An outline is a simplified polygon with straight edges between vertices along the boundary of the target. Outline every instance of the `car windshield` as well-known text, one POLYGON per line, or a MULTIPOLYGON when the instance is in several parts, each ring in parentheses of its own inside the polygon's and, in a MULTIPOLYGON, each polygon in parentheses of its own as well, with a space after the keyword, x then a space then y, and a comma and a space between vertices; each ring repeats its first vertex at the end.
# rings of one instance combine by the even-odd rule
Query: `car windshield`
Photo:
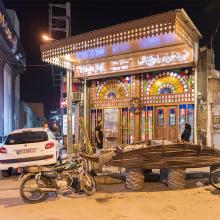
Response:
POLYGON ((29 132, 25 132, 10 134, 6 139, 5 144, 7 145, 20 144, 29 143, 33 143, 47 141, 48 139, 47 133, 43 131, 37 131, 35 132, 31 131, 27 131, 29 132))

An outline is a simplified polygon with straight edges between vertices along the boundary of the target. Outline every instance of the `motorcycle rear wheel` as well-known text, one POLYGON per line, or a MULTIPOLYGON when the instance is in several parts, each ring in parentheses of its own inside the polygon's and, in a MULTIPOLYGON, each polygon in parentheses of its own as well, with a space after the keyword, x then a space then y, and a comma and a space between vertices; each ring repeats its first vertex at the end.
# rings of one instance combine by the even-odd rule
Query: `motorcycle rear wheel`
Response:
POLYGON ((220 190, 220 170, 216 171, 215 171, 210 174, 210 179, 209 177, 211 185, 217 189, 220 190))
MULTIPOLYGON (((22 200, 26 203, 32 204, 37 203, 39 203, 47 199, 48 195, 48 193, 46 192, 41 192, 38 190, 34 191, 30 191, 24 189, 28 188, 28 183, 29 185, 32 181, 32 184, 36 184, 36 188, 37 186, 38 188, 40 183, 40 187, 47 187, 47 180, 43 177, 41 177, 40 182, 37 182, 36 178, 35 180, 35 174, 29 174, 24 177, 23 176, 22 182, 20 186, 20 193, 22 200), (29 192, 30 194, 31 195, 25 194, 29 192)), ((30 190, 30 186, 29 189, 30 190)))
POLYGON ((96 183, 94 179, 91 175, 87 173, 83 173, 81 177, 81 189, 84 190, 87 195, 92 195, 96 190, 96 183))

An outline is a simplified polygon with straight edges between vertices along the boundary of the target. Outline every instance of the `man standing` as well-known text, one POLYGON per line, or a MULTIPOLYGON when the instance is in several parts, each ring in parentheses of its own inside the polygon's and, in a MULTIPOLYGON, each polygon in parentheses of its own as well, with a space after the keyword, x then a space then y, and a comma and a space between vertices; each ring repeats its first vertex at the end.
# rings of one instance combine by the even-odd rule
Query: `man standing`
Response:
POLYGON ((96 128, 95 127, 96 141, 98 150, 99 150, 103 148, 103 125, 102 121, 98 121, 98 124, 96 128))
POLYGON ((187 123, 185 123, 185 128, 181 136, 181 140, 183 141, 190 142, 191 130, 191 125, 187 123))

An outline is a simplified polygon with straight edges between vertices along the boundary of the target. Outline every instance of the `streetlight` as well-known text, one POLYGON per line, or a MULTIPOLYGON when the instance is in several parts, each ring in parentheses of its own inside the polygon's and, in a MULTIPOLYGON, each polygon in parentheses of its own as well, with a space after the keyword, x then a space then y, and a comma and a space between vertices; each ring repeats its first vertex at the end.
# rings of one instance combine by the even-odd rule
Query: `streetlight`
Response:
POLYGON ((45 35, 47 34, 43 34, 41 37, 44 41, 49 42, 50 41, 54 41, 56 39, 49 37, 51 36, 45 35))

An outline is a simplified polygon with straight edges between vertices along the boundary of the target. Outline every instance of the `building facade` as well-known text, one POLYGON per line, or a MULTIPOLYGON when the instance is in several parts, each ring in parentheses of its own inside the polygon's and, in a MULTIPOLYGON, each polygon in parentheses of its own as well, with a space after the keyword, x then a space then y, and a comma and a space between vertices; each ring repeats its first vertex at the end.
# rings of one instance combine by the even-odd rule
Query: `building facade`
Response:
POLYGON ((126 144, 156 138, 172 140, 180 139, 185 123, 189 123, 192 128, 191 141, 197 142, 197 111, 198 75, 199 39, 201 35, 186 13, 182 8, 177 10, 172 11, 90 32, 59 41, 49 44, 42 45, 41 49, 43 61, 65 68, 73 72, 73 77, 84 80, 84 118, 91 137, 91 141, 95 144, 95 128, 99 120, 104 121, 104 129, 105 137, 113 137, 119 143, 126 144))
POLYGON ((24 52, 19 40, 19 36, 15 30, 18 30, 19 27, 15 26, 18 22, 16 15, 14 11, 10 10, 10 15, 13 16, 13 20, 11 19, 3 5, 2 1, 0 1, 0 140, 5 136, 11 131, 19 127, 19 112, 20 90, 20 74, 24 72, 25 58, 24 52))
POLYGON ((39 127, 43 127, 44 125, 44 116, 42 113, 44 112, 43 107, 43 103, 28 103, 21 101, 20 104, 20 126, 18 127, 23 128, 28 128, 39 127))

